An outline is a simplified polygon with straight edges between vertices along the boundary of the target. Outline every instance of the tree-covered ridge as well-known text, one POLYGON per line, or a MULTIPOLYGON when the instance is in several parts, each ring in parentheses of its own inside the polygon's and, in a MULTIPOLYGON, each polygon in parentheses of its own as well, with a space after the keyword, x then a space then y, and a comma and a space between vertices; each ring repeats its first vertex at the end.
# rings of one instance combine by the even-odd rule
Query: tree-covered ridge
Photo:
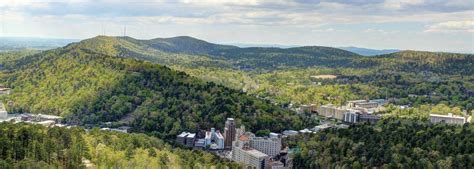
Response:
MULTIPOLYGON (((219 52, 213 52, 209 50, 198 55, 192 54, 184 50, 180 52, 170 51, 166 52, 159 48, 150 46, 153 40, 138 40, 128 37, 106 37, 102 36, 81 42, 86 44, 83 48, 92 49, 98 45, 90 45, 106 39, 116 49, 117 56, 149 61, 170 66, 202 79, 212 81, 238 90, 243 89, 249 93, 273 99, 279 102, 310 103, 332 103, 341 104, 350 99, 381 98, 395 98, 398 104, 411 104, 417 106, 423 104, 444 104, 452 106, 458 106, 470 112, 474 107, 469 91, 474 90, 473 77, 473 55, 412 51, 406 51, 373 57, 362 57, 340 50, 324 47, 302 47, 285 49, 275 48, 251 48, 223 47, 187 37, 178 37, 179 41, 187 41, 195 46, 205 46, 210 45, 212 49, 219 52), (337 75, 336 80, 316 79, 311 77, 320 74, 326 74, 337 75)), ((178 50, 182 43, 172 43, 178 50)), ((155 39, 155 41, 163 42, 163 39, 155 39)))
POLYGON ((116 66, 123 66, 119 60, 103 59, 92 55, 86 56, 84 51, 77 49, 55 49, 57 50, 48 51, 22 59, 17 62, 22 64, 16 69, 10 70, 11 72, 6 74, 3 80, 5 85, 13 87, 13 91, 9 98, 14 104, 10 107, 12 112, 27 112, 62 115, 66 115, 71 113, 71 107, 82 100, 85 100, 99 96, 98 92, 112 86, 123 77, 123 72, 112 69, 116 66))
POLYGON ((5 69, 10 69, 13 68, 11 67, 16 65, 16 61, 25 57, 38 53, 40 51, 34 50, 24 49, 26 50, 14 51, 0 52, 0 70, 5 69))
POLYGON ((118 37, 113 39, 118 40, 139 46, 140 50, 133 50, 137 47, 126 46, 124 49, 138 53, 142 55, 149 55, 143 59, 152 60, 156 60, 168 65, 167 60, 173 60, 165 56, 171 54, 180 54, 182 60, 194 59, 193 56, 198 55, 208 60, 200 64, 210 63, 214 61, 230 64, 232 68, 238 67, 248 70, 279 70, 291 68, 330 67, 360 68, 364 68, 405 71, 431 71, 446 74, 454 74, 459 73, 468 75, 473 73, 472 67, 473 55, 435 52, 411 51, 404 51, 373 57, 364 57, 354 53, 336 48, 317 46, 296 47, 287 49, 267 47, 259 47, 241 48, 233 46, 214 44, 190 37, 160 38, 149 40, 139 40, 128 37, 118 37), (161 57, 166 59, 157 59, 161 57))
POLYGON ((122 43, 113 38, 99 37, 97 41, 92 39, 70 45, 65 47, 35 55, 28 59, 33 61, 11 70, 3 76, 3 83, 13 88, 13 92, 3 100, 14 103, 8 106, 10 112, 17 113, 23 112, 64 115, 69 123, 94 124, 111 121, 120 124, 131 125, 135 130, 152 133, 163 138, 171 137, 183 130, 196 131, 203 128, 217 127, 221 128, 226 117, 234 117, 247 126, 252 130, 271 129, 277 131, 289 128, 300 128, 310 122, 288 111, 233 89, 201 80, 156 64, 130 58, 119 52, 122 43))
POLYGON ((148 40, 139 40, 128 37, 99 37, 103 39, 108 38, 117 43, 124 56, 131 56, 136 58, 159 62, 163 64, 176 63, 174 60, 189 62, 190 59, 196 59, 196 55, 205 60, 198 60, 198 62, 190 62, 194 65, 214 65, 227 64, 226 68, 240 67, 264 70, 273 70, 277 68, 298 67, 309 67, 318 65, 335 66, 341 65, 348 66, 355 66, 361 64, 357 61, 358 64, 352 63, 351 57, 362 57, 354 53, 335 48, 314 46, 302 47, 286 49, 274 48, 241 48, 233 46, 214 44, 189 37, 159 38, 148 40))
POLYGON ((296 168, 370 168, 374 167, 393 168, 474 168, 474 127, 468 123, 461 127, 441 124, 435 125, 424 122, 405 120, 398 120, 390 119, 379 122, 376 126, 368 124, 361 124, 352 126, 348 129, 331 130, 320 132, 317 134, 292 138, 287 142, 292 145, 296 145, 301 148, 301 152, 295 156, 294 163, 296 168))
POLYGON ((227 45, 222 45, 210 43, 202 40, 197 39, 187 36, 178 36, 180 37, 166 38, 157 38, 146 41, 139 41, 143 44, 145 44, 155 49, 167 52, 183 53, 192 54, 198 54, 202 55, 209 54, 217 52, 221 50, 233 49, 238 47, 227 45))
POLYGON ((234 168, 238 165, 225 160, 220 159, 212 154, 201 151, 184 150, 171 147, 170 145, 159 139, 141 134, 127 134, 116 132, 101 131, 96 128, 87 132, 81 128, 73 128, 69 129, 56 127, 48 128, 38 125, 34 125, 22 123, 13 124, 11 123, 0 123, 0 168, 83 168, 87 167, 100 168, 164 168, 187 167, 195 168, 218 167, 225 167, 234 168))
POLYGON ((395 70, 407 72, 432 72, 441 74, 456 75, 460 75, 469 76, 474 74, 474 55, 470 54, 445 53, 441 52, 408 51, 402 51, 400 52, 374 57, 380 63, 384 65, 381 69, 391 70, 395 70))

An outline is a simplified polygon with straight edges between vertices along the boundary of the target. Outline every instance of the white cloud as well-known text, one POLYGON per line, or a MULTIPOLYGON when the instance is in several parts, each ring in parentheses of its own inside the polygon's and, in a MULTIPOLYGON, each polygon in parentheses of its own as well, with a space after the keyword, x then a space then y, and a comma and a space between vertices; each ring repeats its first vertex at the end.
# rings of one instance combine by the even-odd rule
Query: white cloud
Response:
POLYGON ((426 1, 424 0, 387 0, 384 2, 384 6, 389 9, 401 9, 406 6, 413 5, 419 5, 424 3, 426 1))
POLYGON ((179 2, 186 4, 199 5, 199 6, 214 5, 234 5, 251 6, 255 6, 265 4, 287 4, 290 2, 286 0, 180 0, 179 2))
POLYGON ((37 8, 42 8, 47 7, 48 1, 30 0, 2 0, 0 3, 0 7, 15 8, 23 7, 25 6, 37 8))
POLYGON ((313 29, 312 32, 332 32, 336 30, 333 28, 328 28, 326 29, 313 29))
POLYGON ((467 32, 474 33, 474 21, 470 20, 465 20, 467 21, 451 21, 443 22, 432 25, 427 29, 426 28, 425 32, 467 32))
MULTIPOLYGON (((130 33, 145 38, 150 38, 162 36, 187 35, 202 37, 208 37, 212 40, 221 40, 236 34, 233 38, 227 38, 227 41, 235 42, 235 38, 245 41, 276 43, 311 44, 327 41, 336 44, 340 42, 362 43, 365 39, 369 45, 369 37, 388 39, 399 39, 399 44, 406 45, 419 45, 422 43, 406 43, 418 39, 422 40, 440 38, 424 32, 463 32, 452 35, 454 40, 466 42, 471 41, 466 34, 472 35, 473 30, 472 21, 473 11, 472 0, 298 0, 0 0, 0 14, 4 13, 2 20, 5 26, 5 34, 9 36, 47 36, 83 38, 93 36, 102 31, 101 27, 105 27, 109 35, 120 35, 125 24, 130 33), (424 28, 425 23, 434 23, 424 28)), ((382 45, 379 39, 370 45, 382 45)), ((463 51, 472 47, 464 45, 463 51)), ((435 40, 429 40, 431 46, 435 40)), ((384 42, 390 45, 394 42, 384 42)), ((447 39, 445 44, 449 44, 447 39)))

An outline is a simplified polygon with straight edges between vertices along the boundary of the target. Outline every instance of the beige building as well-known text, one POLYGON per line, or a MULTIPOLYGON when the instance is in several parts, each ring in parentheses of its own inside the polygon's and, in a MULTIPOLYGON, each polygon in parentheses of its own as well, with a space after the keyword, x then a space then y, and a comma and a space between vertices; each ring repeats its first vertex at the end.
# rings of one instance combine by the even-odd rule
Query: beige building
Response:
POLYGON ((301 105, 299 109, 298 108, 298 113, 311 113, 316 111, 317 110, 317 106, 314 104, 311 104, 307 105, 301 105))
POLYGON ((327 105, 323 105, 319 107, 317 111, 318 113, 318 115, 323 116, 329 118, 334 118, 339 120, 343 120, 344 118, 344 113, 348 110, 342 107, 338 107, 334 105, 330 104, 327 105))
POLYGON ((268 155, 250 147, 249 144, 249 140, 250 140, 248 135, 242 135, 235 141, 234 141, 232 149, 232 160, 240 164, 245 168, 258 169, 264 169, 268 168, 268 163, 270 158, 268 155))
POLYGON ((280 153, 281 149, 281 139, 279 138, 259 137, 250 137, 249 143, 251 148, 253 148, 270 156, 270 157, 274 157, 278 155, 280 153))
POLYGON ((430 122, 433 123, 442 123, 453 124, 457 124, 461 125, 467 122, 466 118, 465 117, 457 116, 453 115, 452 113, 448 113, 448 115, 430 114, 430 122))

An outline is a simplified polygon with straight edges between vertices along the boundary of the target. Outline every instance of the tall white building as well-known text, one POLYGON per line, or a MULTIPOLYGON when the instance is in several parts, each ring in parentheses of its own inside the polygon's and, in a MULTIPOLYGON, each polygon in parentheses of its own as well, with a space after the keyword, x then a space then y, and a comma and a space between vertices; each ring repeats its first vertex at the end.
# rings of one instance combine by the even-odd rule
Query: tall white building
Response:
POLYGON ((277 137, 271 137, 273 138, 265 137, 250 137, 249 143, 251 148, 253 148, 270 156, 270 157, 274 157, 278 155, 280 153, 281 147, 281 139, 277 137))
POLYGON ((466 118, 464 117, 459 116, 455 116, 451 113, 448 113, 448 115, 430 114, 430 122, 433 123, 444 123, 453 124, 457 124, 461 125, 467 122, 466 118))
POLYGON ((209 145, 211 149, 224 149, 224 138, 220 131, 216 131, 215 128, 211 128, 211 131, 207 131, 205 137, 205 146, 207 146, 209 145))
POLYGON ((234 141, 232 149, 232 160, 240 164, 245 168, 247 168, 264 169, 268 167, 268 163, 270 158, 268 155, 250 147, 249 144, 249 135, 242 135, 235 141, 234 141))

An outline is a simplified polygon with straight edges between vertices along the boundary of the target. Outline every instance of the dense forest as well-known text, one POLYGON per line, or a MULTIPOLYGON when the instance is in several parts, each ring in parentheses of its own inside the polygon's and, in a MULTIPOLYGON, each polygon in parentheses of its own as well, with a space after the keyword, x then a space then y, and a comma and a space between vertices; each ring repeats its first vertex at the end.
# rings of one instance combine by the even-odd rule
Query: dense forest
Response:
POLYGON ((287 144, 294 146, 298 146, 301 150, 296 155, 294 159, 295 168, 370 168, 374 167, 393 168, 474 168, 474 127, 467 123, 463 127, 441 124, 435 125, 420 121, 388 119, 380 122, 376 125, 364 124, 359 124, 352 126, 348 129, 328 130, 316 134, 293 137, 286 140, 287 144))
POLYGON ((238 165, 229 161, 221 159, 209 153, 195 150, 185 150, 171 147, 170 145, 159 139, 141 134, 126 134, 117 132, 101 131, 96 128, 89 131, 76 127, 69 129, 57 127, 48 128, 40 125, 34 125, 22 123, 13 124, 4 122, 0 124, 0 168, 83 168, 87 167, 102 168, 155 168, 160 169, 180 167, 187 168, 208 168, 212 166, 219 168, 236 168, 238 165))
POLYGON ((233 46, 214 44, 189 37, 161 38, 149 40, 139 40, 128 37, 113 38, 118 43, 118 56, 136 58, 166 65, 202 79, 215 82, 237 90, 243 90, 250 94, 269 99, 282 104, 294 103, 301 104, 315 103, 320 104, 330 103, 341 104, 350 99, 381 98, 391 98, 395 100, 394 104, 405 104, 415 106, 430 104, 443 104, 460 107, 468 112, 473 111, 474 67, 474 56, 467 54, 444 53, 413 51, 404 51, 372 57, 366 57, 342 50, 328 47, 299 47, 286 49, 276 48, 241 48, 233 46), (328 74, 337 76, 337 79, 316 79, 312 76, 328 74))
POLYGON ((290 128, 298 129, 313 123, 310 119, 305 119, 286 110, 273 105, 267 101, 260 100, 239 91, 189 76, 182 72, 174 71, 169 68, 144 61, 121 57, 113 38, 100 37, 70 45, 66 47, 48 51, 20 59, 17 66, 4 72, 3 84, 13 88, 12 94, 4 97, 4 101, 12 101, 8 106, 9 112, 16 113, 37 113, 63 115, 69 123, 95 126, 105 122, 114 122, 114 125, 127 125, 134 127, 134 131, 148 132, 163 138, 171 138, 183 130, 196 131, 213 127, 222 128, 227 117, 233 117, 253 131, 268 129, 279 131, 290 128))

